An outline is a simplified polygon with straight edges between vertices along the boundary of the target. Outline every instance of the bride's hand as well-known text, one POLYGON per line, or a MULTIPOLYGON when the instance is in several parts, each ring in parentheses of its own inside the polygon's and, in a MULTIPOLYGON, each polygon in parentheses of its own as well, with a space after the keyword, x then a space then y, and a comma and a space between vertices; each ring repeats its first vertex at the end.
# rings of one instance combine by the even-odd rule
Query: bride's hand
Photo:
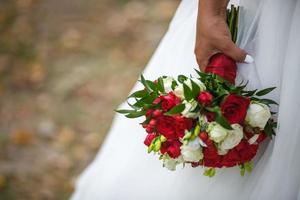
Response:
POLYGON ((226 21, 226 9, 228 2, 227 0, 200 0, 199 5, 197 23, 196 43, 195 48, 195 54, 201 71, 204 71, 208 63, 210 57, 216 53, 221 52, 232 58, 238 62, 244 62, 246 55, 247 55, 245 51, 237 47, 231 39, 231 35, 228 27, 226 21))

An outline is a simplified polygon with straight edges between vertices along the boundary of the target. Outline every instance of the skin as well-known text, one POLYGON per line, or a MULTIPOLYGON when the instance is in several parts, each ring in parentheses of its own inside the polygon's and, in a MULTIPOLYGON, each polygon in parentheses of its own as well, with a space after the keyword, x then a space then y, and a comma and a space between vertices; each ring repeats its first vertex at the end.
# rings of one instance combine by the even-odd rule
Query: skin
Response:
POLYGON ((209 61, 209 58, 213 55, 220 52, 232 58, 238 62, 243 62, 247 54, 246 52, 235 45, 232 41, 230 32, 226 22, 226 10, 229 0, 200 0, 198 8, 197 27, 196 37, 195 52, 196 58, 201 71, 204 71, 209 61))

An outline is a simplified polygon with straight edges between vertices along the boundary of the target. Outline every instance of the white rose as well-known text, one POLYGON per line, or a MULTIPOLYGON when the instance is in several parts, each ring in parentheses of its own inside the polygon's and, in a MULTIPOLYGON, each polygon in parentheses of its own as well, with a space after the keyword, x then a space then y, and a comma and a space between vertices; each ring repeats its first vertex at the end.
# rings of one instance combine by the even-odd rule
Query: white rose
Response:
POLYGON ((228 152, 229 151, 224 149, 218 148, 218 155, 226 155, 228 152))
POLYGON ((247 111, 246 119, 245 119, 248 124, 253 127, 257 127, 263 129, 270 118, 271 117, 271 113, 269 107, 266 105, 261 103, 253 102, 252 102, 249 107, 247 111))
MULTIPOLYGON (((191 81, 192 79, 194 83, 195 82, 200 88, 200 91, 202 91, 206 89, 205 85, 198 79, 194 78, 188 78, 188 79, 184 81, 184 85, 185 84, 191 89, 192 89, 192 85, 191 81)), ((178 97, 182 99, 186 98, 184 96, 184 89, 183 84, 178 82, 177 84, 178 84, 174 90, 174 94, 178 97)))
POLYGON ((175 171, 176 170, 177 162, 175 159, 170 158, 166 158, 163 162, 163 166, 172 171, 175 171))
POLYGON ((243 127, 238 124, 233 124, 230 126, 234 129, 233 130, 229 130, 227 135, 224 140, 220 143, 219 148, 222 150, 229 150, 233 148, 239 144, 243 137, 243 127))
POLYGON ((163 81, 165 92, 168 93, 172 91, 173 91, 172 88, 172 84, 174 80, 172 77, 166 76, 168 77, 166 77, 162 79, 163 81))
POLYGON ((222 126, 215 122, 213 122, 209 124, 208 128, 208 132, 210 137, 214 142, 218 143, 224 140, 227 135, 229 130, 226 129, 222 127, 222 126))
POLYGON ((188 162, 196 162, 200 161, 203 157, 202 148, 201 149, 199 138, 194 139, 196 140, 191 141, 186 145, 181 146, 181 153, 184 160, 188 162))
POLYGON ((198 103, 194 100, 193 100, 189 102, 185 101, 183 101, 184 106, 185 104, 185 109, 183 110, 181 114, 185 117, 189 118, 193 118, 194 119, 198 117, 199 113, 197 112, 191 112, 197 107, 198 103))
POLYGON ((172 171, 175 171, 176 170, 176 166, 184 161, 183 160, 182 156, 181 155, 180 157, 179 157, 176 159, 171 158, 169 157, 165 157, 163 160, 163 166, 172 171))
POLYGON ((201 138, 197 137, 193 140, 188 142, 189 143, 185 145, 186 147, 186 145, 194 149, 197 149, 201 147, 200 144, 200 139, 201 138))

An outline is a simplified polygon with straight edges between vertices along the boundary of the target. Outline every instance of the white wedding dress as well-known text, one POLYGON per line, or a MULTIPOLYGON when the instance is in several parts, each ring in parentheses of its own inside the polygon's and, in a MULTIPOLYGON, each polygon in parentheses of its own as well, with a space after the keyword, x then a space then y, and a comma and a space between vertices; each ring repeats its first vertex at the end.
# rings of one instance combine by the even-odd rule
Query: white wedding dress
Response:
MULTIPOLYGON (((247 199, 256 200, 289 200, 300 199, 300 108, 300 1, 294 0, 241 0, 240 5, 242 9, 240 19, 238 41, 239 46, 247 51, 256 61, 252 64, 239 64, 239 79, 249 80, 249 88, 279 87, 269 97, 280 102, 278 121, 279 125, 276 138, 268 144, 263 154, 263 148, 260 149, 260 155, 256 158, 253 172, 241 178, 238 168, 220 170, 214 178, 208 178, 202 175, 202 168, 178 167, 175 172, 169 171, 163 167, 157 156, 147 154, 143 141, 146 134, 139 124, 142 119, 130 120, 120 115, 116 115, 111 129, 103 146, 95 159, 79 178, 72 200, 133 200, 137 199, 178 200, 210 199, 241 200, 247 199)), ((198 67, 193 53, 195 40, 197 7, 198 0, 182 0, 174 18, 171 23, 169 29, 144 72, 145 78, 152 79, 162 75, 195 74, 193 69, 198 67)), ((136 85, 133 90, 140 86, 136 85)))

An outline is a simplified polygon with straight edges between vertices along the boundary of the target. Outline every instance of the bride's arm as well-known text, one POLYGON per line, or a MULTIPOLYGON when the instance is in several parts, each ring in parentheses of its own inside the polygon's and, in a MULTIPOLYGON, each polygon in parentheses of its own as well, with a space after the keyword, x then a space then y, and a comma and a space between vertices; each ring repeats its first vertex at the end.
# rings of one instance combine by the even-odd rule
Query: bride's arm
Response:
POLYGON ((228 27, 226 23, 226 10, 228 2, 227 0, 199 0, 198 14, 197 21, 197 29, 196 38, 195 53, 197 61, 201 69, 203 72, 208 63, 209 58, 214 54, 218 52, 221 52, 229 56, 235 60, 239 62, 243 62, 246 56, 246 52, 238 47, 232 42, 230 32, 228 27))

